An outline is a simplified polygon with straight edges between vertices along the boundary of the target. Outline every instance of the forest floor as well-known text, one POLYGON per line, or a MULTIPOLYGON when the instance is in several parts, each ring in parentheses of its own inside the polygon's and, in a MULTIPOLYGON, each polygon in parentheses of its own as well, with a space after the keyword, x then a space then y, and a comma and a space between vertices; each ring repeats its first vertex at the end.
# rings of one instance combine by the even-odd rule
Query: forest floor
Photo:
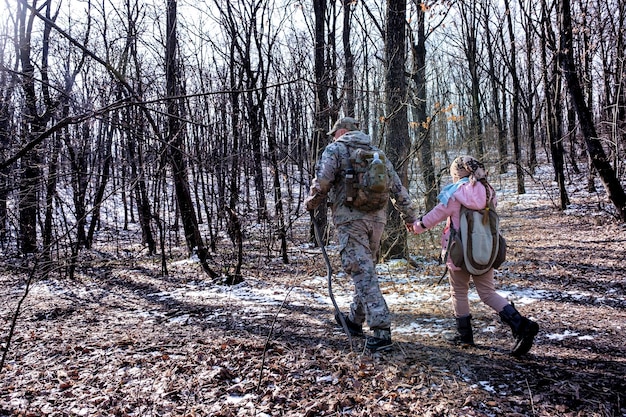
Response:
MULTIPOLYGON (((326 285, 325 266, 319 250, 306 244, 307 226, 304 217, 287 265, 268 255, 256 241, 247 251, 243 283, 233 286, 216 285, 204 277, 195 261, 181 258, 169 264, 168 276, 162 277, 159 259, 146 256, 137 244, 101 245, 84 254, 76 280, 52 278, 34 283, 20 310, 4 368, 0 370, 0 416, 531 416, 626 416, 626 300, 625 295, 626 229, 598 207, 601 199, 576 188, 570 191, 572 206, 564 212, 556 209, 539 183, 525 195, 499 192, 503 230, 509 242, 508 260, 497 273, 497 290, 515 302, 518 309, 541 324, 532 352, 517 360, 508 354, 513 341, 509 331, 472 291, 472 313, 477 347, 464 349, 446 344, 441 335, 453 328, 447 282, 437 283, 444 269, 436 262, 438 231, 410 239, 419 266, 414 268, 399 260, 379 265, 381 285, 393 315, 394 346, 391 352, 372 354, 364 350, 364 339, 354 337, 352 350, 345 334, 335 325, 326 285)), ((3 350, 13 314, 24 293, 24 275, 10 258, 0 266, 0 320, 3 350)), ((328 246, 334 272, 333 289, 339 305, 346 312, 352 286, 340 271, 336 247, 328 246)))

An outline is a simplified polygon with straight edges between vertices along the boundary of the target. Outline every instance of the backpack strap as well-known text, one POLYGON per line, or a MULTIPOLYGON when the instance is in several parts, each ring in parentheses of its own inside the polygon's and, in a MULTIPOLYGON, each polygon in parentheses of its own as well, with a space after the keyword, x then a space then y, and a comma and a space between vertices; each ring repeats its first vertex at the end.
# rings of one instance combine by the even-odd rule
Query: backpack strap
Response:
POLYGON ((455 229, 453 223, 451 215, 449 218, 450 219, 449 236, 447 243, 446 250, 446 251, 443 257, 442 262, 444 265, 444 272, 438 281, 436 285, 439 285, 445 276, 448 271, 447 262, 448 257, 450 252, 450 248, 456 234, 457 233, 458 233, 455 229))
POLYGON ((340 166, 341 172, 341 176, 344 177, 346 169, 347 170, 353 168, 350 159, 350 154, 351 152, 350 147, 347 143, 343 142, 337 142, 340 144, 345 148, 345 154, 344 152, 340 152, 341 158, 340 166))
POLYGON ((445 254, 442 261, 443 261, 444 267, 444 272, 440 278, 437 283, 437 285, 439 285, 445 276, 448 271, 447 260, 449 255, 450 247, 454 237, 454 235, 456 232, 452 227, 452 221, 450 224, 450 231, 447 245, 445 254))
POLYGON ((351 160, 351 152, 350 145, 344 142, 341 142, 344 146, 346 150, 346 155, 342 158, 340 178, 344 182, 345 192, 345 198, 344 203, 346 206, 351 208, 354 200, 356 196, 355 186, 358 182, 357 174, 353 167, 351 160))

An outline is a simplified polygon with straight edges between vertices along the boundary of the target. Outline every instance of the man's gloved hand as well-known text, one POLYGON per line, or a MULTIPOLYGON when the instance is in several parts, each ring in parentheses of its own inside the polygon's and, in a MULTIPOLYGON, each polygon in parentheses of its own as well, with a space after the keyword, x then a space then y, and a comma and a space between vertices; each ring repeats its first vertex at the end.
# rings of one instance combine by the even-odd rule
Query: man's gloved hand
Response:
POLYGON ((304 200, 304 204, 307 211, 314 211, 317 207, 317 205, 314 205, 313 198, 313 196, 309 196, 304 200))

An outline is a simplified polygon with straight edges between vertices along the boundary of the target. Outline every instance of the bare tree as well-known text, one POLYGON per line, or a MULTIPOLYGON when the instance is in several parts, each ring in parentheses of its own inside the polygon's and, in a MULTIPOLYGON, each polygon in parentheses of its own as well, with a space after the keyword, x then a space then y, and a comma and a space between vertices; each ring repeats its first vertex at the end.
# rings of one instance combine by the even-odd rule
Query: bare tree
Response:
MULTIPOLYGON (((124 108, 121 115, 122 126, 126 127, 121 133, 124 140, 124 154, 130 166, 130 182, 133 188, 130 194, 131 200, 136 202, 137 214, 142 235, 142 242, 147 246, 149 254, 156 254, 156 243, 152 229, 153 211, 148 192, 148 183, 144 158, 144 147, 148 122, 144 118, 140 109, 133 107, 124 108)), ((126 79, 127 72, 132 73, 130 68, 134 68, 134 79, 136 84, 133 89, 130 85, 125 89, 118 76, 116 82, 116 96, 121 97, 124 90, 134 91, 138 97, 142 97, 144 90, 141 74, 141 65, 139 61, 139 50, 138 21, 142 13, 139 5, 128 0, 125 2, 126 12, 126 32, 122 52, 119 63, 121 79, 126 79)))
MULTIPOLYGON (((408 186, 408 165, 407 161, 411 146, 408 129, 407 105, 407 82, 405 70, 406 56, 406 0, 389 0, 387 3, 385 37, 385 61, 386 65, 385 80, 386 99, 385 106, 386 146, 384 146, 386 153, 396 169, 403 184, 408 186)), ((381 247, 383 258, 407 258, 406 229, 397 209, 390 205, 389 210, 389 217, 381 247)))
MULTIPOLYGON (((21 2, 17 3, 17 16, 19 27, 19 60, 21 64, 21 85, 24 96, 24 107, 22 120, 23 130, 23 143, 32 142, 35 137, 46 130, 46 126, 52 115, 56 106, 50 93, 48 78, 48 65, 50 34, 51 28, 46 22, 43 33, 41 60, 38 64, 41 83, 41 101, 37 92, 37 78, 35 74, 36 66, 32 59, 32 47, 33 27, 36 15, 26 3, 21 2)), ((40 147, 35 146, 21 157, 21 171, 19 197, 19 233, 20 251, 25 254, 37 252, 37 214, 39 205, 37 196, 39 191, 41 180, 41 167, 42 159, 40 147)), ((49 1, 44 4, 46 16, 51 20, 51 5, 49 1)))
POLYGON ((505 122, 507 113, 505 104, 506 102, 506 94, 504 70, 498 62, 496 58, 496 52, 499 48, 496 46, 496 42, 504 43, 503 23, 499 21, 495 24, 497 36, 493 35, 490 25, 491 15, 491 7, 488 1, 483 1, 482 4, 484 31, 486 43, 490 46, 487 48, 488 60, 488 71, 491 88, 492 111, 486 114, 489 115, 497 130, 497 144, 499 163, 499 173, 506 173, 508 170, 508 149, 507 130, 505 126, 505 122))
MULTIPOLYGON (((315 162, 319 159, 320 154, 328 143, 328 137, 326 133, 330 124, 332 114, 328 97, 331 78, 326 59, 326 22, 327 4, 326 0, 314 0, 315 30, 314 29, 315 44, 314 58, 315 94, 315 102, 313 132, 313 136, 311 141, 310 166, 314 167, 315 162)), ((324 231, 323 235, 324 241, 329 238, 327 210, 317 210, 315 214, 315 221, 320 229, 324 231)), ((316 242, 312 224, 310 232, 310 241, 316 242)), ((310 173, 314 175, 314 169, 310 173)))
POLYGON ((563 114, 561 102, 562 81, 562 77, 558 69, 558 62, 556 59, 548 60, 547 56, 549 50, 556 50, 556 37, 550 25, 550 21, 546 3, 542 1, 543 29, 541 55, 542 70, 544 83, 544 92, 546 128, 550 148, 550 152, 556 180, 559 187, 560 200, 559 209, 566 209, 569 202, 569 200, 565 186, 564 165, 564 151, 562 137, 563 114))
MULTIPOLYGON (((19 62, 15 59, 13 71, 6 71, 4 70, 0 72, 0 160, 4 161, 9 155, 11 149, 14 144, 15 130, 13 119, 13 110, 14 106, 12 98, 18 84, 17 71, 19 62)), ((9 178, 12 171, 10 165, 3 165, 0 169, 0 243, 5 244, 7 236, 8 208, 7 203, 9 196, 9 191, 10 183, 9 178)), ((9 35, 2 33, 0 45, 0 67, 8 69, 10 63, 5 61, 5 56, 9 56, 9 49, 12 45, 16 48, 18 46, 7 42, 9 35)), ((9 31, 9 25, 2 26, 3 31, 9 31)))
MULTIPOLYGON (((172 166, 172 172, 177 200, 183 224, 188 249, 191 253, 196 252, 204 269, 213 279, 219 276, 208 264, 209 253, 203 242, 198 223, 188 183, 188 174, 184 151, 184 138, 185 132, 180 122, 181 108, 179 101, 180 91, 180 69, 177 57, 177 46, 178 42, 176 28, 177 13, 176 0, 167 0, 166 52, 166 66, 167 112, 168 116, 167 139, 169 159, 172 166)), ((239 281, 241 277, 235 277, 233 281, 239 281)))
MULTIPOLYGON (((537 117, 535 108, 535 104, 537 93, 536 85, 537 81, 535 71, 534 59, 536 55, 535 46, 535 35, 542 30, 536 26, 534 14, 537 8, 533 2, 528 2, 528 7, 524 8, 523 0, 519 0, 518 5, 521 14, 523 31, 525 38, 526 49, 525 54, 526 60, 525 64, 526 84, 526 91, 520 90, 520 102, 526 117, 526 132, 528 147, 528 159, 530 172, 533 174, 538 163, 537 158, 536 141, 536 125, 537 117)), ((523 69, 520 69, 520 76, 524 73, 523 69)))
POLYGON ((505 4, 510 44, 510 51, 511 57, 509 63, 509 69, 513 83, 512 106, 511 134, 513 143, 516 163, 517 183, 517 188, 518 194, 525 194, 524 176, 523 172, 519 133, 520 95, 521 88, 520 81, 517 69, 517 53, 515 45, 515 35, 513 27, 511 12, 509 4, 509 0, 504 0, 505 4))
POLYGON ((350 35, 351 31, 351 16, 352 14, 351 7, 356 3, 352 0, 342 0, 343 9, 342 41, 344 54, 345 64, 343 91, 344 98, 343 102, 344 114, 352 117, 355 116, 355 96, 354 88, 355 80, 354 57, 351 48, 351 39, 350 35))
POLYGON ((476 156, 482 160, 485 154, 483 131, 483 124, 480 111, 481 107, 480 78, 480 62, 479 40, 478 36, 479 30, 479 14, 478 10, 480 6, 480 2, 459 2, 463 43, 463 48, 467 64, 470 77, 470 113, 471 111, 469 138, 468 148, 472 149, 476 152, 476 156))
POLYGON ((425 189, 424 202, 427 211, 433 208, 437 203, 438 185, 433 160, 432 140, 430 134, 432 117, 427 116, 427 107, 426 48, 427 35, 426 30, 427 6, 423 4, 416 4, 415 10, 417 23, 415 34, 411 31, 411 43, 412 65, 410 80, 414 97, 412 106, 414 119, 414 125, 417 132, 417 139, 415 145, 419 158, 421 174, 425 189))
POLYGON ((617 214, 621 221, 626 221, 626 194, 609 161, 596 132, 595 124, 581 88, 573 55, 571 9, 569 0, 560 0, 560 7, 559 11, 561 39, 559 50, 559 56, 560 66, 567 81, 568 90, 574 104, 591 160, 607 191, 608 196, 617 210, 617 214))
POLYGON ((602 87, 598 94, 601 98, 600 107, 611 146, 612 161, 618 176, 626 173, 626 165, 625 161, 626 152, 626 3, 622 1, 597 2, 596 17, 587 20, 591 22, 595 22, 599 32, 593 42, 598 44, 599 54, 602 67, 602 87))

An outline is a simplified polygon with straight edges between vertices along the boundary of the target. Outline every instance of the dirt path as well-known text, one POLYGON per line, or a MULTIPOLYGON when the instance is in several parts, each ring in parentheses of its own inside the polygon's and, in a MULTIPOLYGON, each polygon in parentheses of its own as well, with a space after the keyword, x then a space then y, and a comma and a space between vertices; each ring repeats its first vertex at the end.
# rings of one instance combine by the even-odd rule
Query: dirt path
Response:
MULTIPOLYGON (((182 262, 172 265, 168 279, 159 277, 158 260, 143 258, 140 253, 120 260, 100 252, 77 282, 47 281, 38 283, 27 298, 0 382, 0 415, 19 416, 404 416, 626 416, 626 300, 624 296, 626 231, 606 216, 558 212, 547 202, 538 201, 530 209, 512 199, 501 202, 502 221, 510 246, 508 261, 499 273, 499 289, 512 297, 524 314, 534 317, 542 326, 535 348, 522 360, 508 356, 512 337, 494 314, 477 301, 472 304, 478 347, 463 350, 443 343, 440 327, 451 326, 446 285, 434 286, 442 270, 431 261, 414 271, 402 266, 383 280, 386 293, 400 292, 433 296, 414 303, 394 304, 395 347, 392 352, 373 356, 362 351, 363 339, 355 339, 355 351, 351 353, 344 335, 334 326, 323 282, 310 277, 323 274, 321 259, 314 251, 295 249, 292 264, 252 257, 246 268, 252 273, 240 289, 251 296, 203 282, 196 264, 182 262), (308 303, 295 295, 310 294, 308 303)), ((1 273, 0 317, 4 336, 21 291, 15 271, 7 262, 1 273)), ((350 289, 339 275, 336 290, 339 295, 350 289)), ((592 208, 578 205, 579 213, 592 213, 592 208)))

